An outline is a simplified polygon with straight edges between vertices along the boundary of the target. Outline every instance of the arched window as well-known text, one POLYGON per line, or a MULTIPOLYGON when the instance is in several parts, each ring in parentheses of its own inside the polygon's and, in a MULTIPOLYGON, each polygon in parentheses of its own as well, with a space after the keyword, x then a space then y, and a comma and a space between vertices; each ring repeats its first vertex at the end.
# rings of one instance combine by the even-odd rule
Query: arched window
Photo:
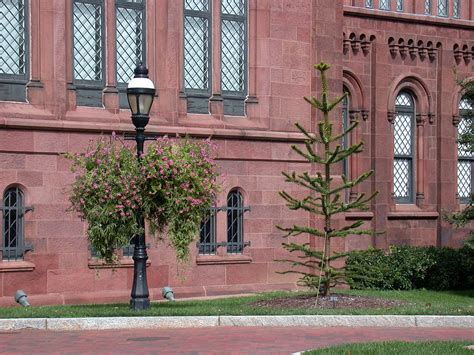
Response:
MULTIPOLYGON (((349 95, 346 90, 343 92, 347 93, 346 97, 342 100, 342 130, 345 131, 349 128, 349 95)), ((342 161, 342 174, 347 178, 349 178, 349 159, 347 158, 342 161)), ((347 135, 342 137, 342 148, 347 149, 349 146, 349 136, 347 135)), ((346 189, 346 194, 345 196, 347 202, 348 200, 348 194, 350 190, 346 189)))
POLYGON ((242 253, 244 248, 243 223, 244 205, 242 195, 238 190, 232 190, 227 197, 227 253, 242 253))
POLYGON ((415 145, 414 124, 415 110, 413 98, 408 92, 401 92, 396 99, 395 105, 396 115, 394 123, 394 160, 393 183, 393 195, 397 203, 414 203, 414 197, 413 188, 414 186, 414 149, 415 145))
POLYGON ((8 189, 4 192, 2 209, 3 213, 2 240, 3 244, 2 248, 3 254, 3 259, 8 260, 13 260, 20 259, 27 248, 25 248, 24 237, 24 214, 31 209, 25 208, 24 201, 24 196, 22 190, 16 186, 8 189))
POLYGON ((214 207, 210 207, 208 216, 201 222, 200 229, 199 254, 205 255, 211 255, 216 254, 216 250, 217 246, 216 241, 216 215, 218 208, 214 207))
MULTIPOLYGON (((473 173, 474 169, 474 153, 468 151, 464 145, 458 143, 458 154, 457 177, 458 195, 461 202, 464 203, 469 202, 470 196, 474 191, 473 173)), ((472 117, 474 106, 474 101, 464 98, 460 102, 459 108, 460 112, 460 121, 457 128, 458 136, 468 131, 471 120, 467 119, 468 115, 472 117)))

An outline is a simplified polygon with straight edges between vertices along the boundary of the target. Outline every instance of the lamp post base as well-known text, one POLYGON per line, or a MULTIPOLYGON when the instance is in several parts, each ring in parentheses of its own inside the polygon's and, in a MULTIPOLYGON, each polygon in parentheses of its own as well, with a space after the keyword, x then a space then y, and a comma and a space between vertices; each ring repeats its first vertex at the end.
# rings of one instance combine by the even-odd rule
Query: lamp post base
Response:
POLYGON ((130 309, 138 311, 143 310, 149 309, 150 307, 150 300, 147 298, 135 298, 130 300, 130 309))

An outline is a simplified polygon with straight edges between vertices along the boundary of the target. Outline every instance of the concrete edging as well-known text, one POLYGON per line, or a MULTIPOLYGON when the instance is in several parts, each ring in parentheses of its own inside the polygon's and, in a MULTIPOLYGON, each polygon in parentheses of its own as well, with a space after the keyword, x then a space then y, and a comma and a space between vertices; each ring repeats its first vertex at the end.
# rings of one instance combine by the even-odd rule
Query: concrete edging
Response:
POLYGON ((474 316, 434 316, 412 315, 360 315, 355 316, 345 315, 304 315, 302 316, 202 316, 162 317, 105 317, 83 318, 35 318, 13 319, 0 319, 0 330, 38 329, 62 331, 73 330, 88 330, 158 328, 182 328, 205 327, 236 326, 242 327, 253 326, 279 327, 298 326, 327 327, 400 327, 463 328, 474 328, 474 316))

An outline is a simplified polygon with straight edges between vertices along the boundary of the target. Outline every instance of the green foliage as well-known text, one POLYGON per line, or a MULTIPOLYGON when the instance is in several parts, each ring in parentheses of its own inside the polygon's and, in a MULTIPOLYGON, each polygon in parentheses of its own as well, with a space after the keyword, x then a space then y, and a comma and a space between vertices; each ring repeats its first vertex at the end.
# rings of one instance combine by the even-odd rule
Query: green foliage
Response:
POLYGON ((387 253, 378 249, 373 249, 351 252, 346 263, 348 269, 359 271, 359 275, 352 277, 349 281, 351 288, 360 289, 409 290, 411 289, 422 288, 436 290, 467 289, 474 287, 474 250, 466 246, 458 250, 450 248, 420 247, 403 246, 399 247, 392 246, 387 253))
POLYGON ((323 119, 319 122, 315 133, 310 133, 297 123, 296 126, 306 138, 303 148, 293 145, 292 149, 310 163, 315 163, 321 167, 320 171, 313 175, 307 172, 299 174, 295 172, 283 173, 286 182, 294 183, 308 190, 309 194, 303 199, 295 198, 285 191, 280 192, 281 197, 287 202, 287 207, 292 210, 302 210, 323 216, 324 220, 324 228, 320 229, 306 226, 294 226, 287 228, 277 227, 286 233, 285 238, 306 234, 311 238, 322 238, 324 242, 323 251, 318 251, 311 248, 309 243, 303 244, 292 242, 282 244, 285 249, 291 252, 295 252, 299 255, 296 260, 285 259, 279 261, 291 263, 293 269, 281 273, 295 273, 300 275, 299 284, 322 292, 323 296, 328 295, 331 288, 339 284, 346 283, 346 279, 351 276, 354 270, 348 270, 344 267, 336 268, 331 265, 337 259, 343 258, 348 254, 332 252, 331 243, 332 238, 342 238, 352 235, 371 235, 374 231, 361 229, 364 221, 358 221, 339 229, 335 229, 331 223, 334 215, 356 209, 361 210, 367 209, 367 203, 375 197, 376 193, 366 196, 363 192, 352 201, 347 202, 342 198, 344 191, 361 183, 372 175, 373 171, 368 171, 350 181, 347 176, 342 176, 342 183, 335 186, 331 174, 334 164, 338 164, 352 155, 362 152, 363 142, 356 143, 346 148, 340 145, 341 138, 347 136, 359 123, 354 121, 346 130, 339 134, 334 133, 333 125, 329 119, 329 113, 345 98, 345 94, 331 101, 328 97, 328 85, 325 72, 331 67, 327 64, 322 62, 314 66, 320 73, 321 79, 322 95, 320 99, 313 97, 305 97, 306 101, 323 114, 323 119), (316 150, 314 145, 319 145, 320 149, 316 150), (315 152, 321 150, 321 155, 315 152))
MULTIPOLYGON (((474 194, 471 194, 469 201, 463 210, 457 213, 449 213, 444 215, 445 220, 457 227, 464 226, 473 220, 474 220, 474 194)), ((464 112, 462 119, 467 121, 467 125, 468 129, 458 137, 458 143, 463 145, 465 151, 474 155, 474 110, 469 110, 468 112, 464 112)), ((470 81, 466 83, 459 82, 463 89, 464 93, 463 98, 468 100, 472 103, 474 103, 474 81, 470 81)), ((474 240, 474 230, 470 234, 470 240, 474 240)))
POLYGON ((150 222, 151 232, 166 230, 171 245, 175 250, 178 261, 185 261, 189 253, 188 246, 198 234, 199 223, 212 203, 217 187, 217 172, 215 163, 211 157, 214 148, 210 141, 201 141, 189 139, 175 139, 161 138, 150 144, 140 163, 138 161, 132 148, 125 145, 113 138, 109 140, 102 138, 90 145, 86 153, 65 155, 73 161, 72 170, 77 173, 70 197, 73 210, 79 212, 81 218, 88 222, 87 235, 99 256, 112 263, 115 258, 114 250, 129 244, 130 238, 142 231, 137 222, 136 212, 142 211, 144 217, 150 222))

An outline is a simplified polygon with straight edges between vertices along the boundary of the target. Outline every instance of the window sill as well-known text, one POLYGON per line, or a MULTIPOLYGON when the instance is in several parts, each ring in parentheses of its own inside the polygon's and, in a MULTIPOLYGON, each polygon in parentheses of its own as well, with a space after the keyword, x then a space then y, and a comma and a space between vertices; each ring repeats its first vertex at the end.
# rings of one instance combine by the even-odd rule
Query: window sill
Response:
POLYGON ((248 255, 240 254, 242 255, 227 255, 223 256, 213 255, 198 255, 196 259, 196 265, 207 265, 230 264, 246 264, 252 262, 252 257, 248 255))
MULTIPOLYGON (((134 266, 134 262, 132 258, 125 258, 119 259, 117 263, 111 264, 106 263, 105 260, 92 258, 93 259, 89 259, 88 264, 89 269, 107 269, 128 268, 133 268, 134 266)), ((151 262, 147 260, 146 267, 150 266, 151 262)))
POLYGON ((373 212, 365 211, 357 211, 353 212, 347 212, 345 215, 345 219, 348 220, 369 220, 373 219, 374 215, 373 212))
POLYGON ((438 219, 440 214, 436 211, 428 211, 410 210, 406 210, 408 211, 403 211, 389 212, 387 216, 389 220, 400 219, 438 219))
POLYGON ((34 271, 35 269, 35 264, 31 262, 23 261, 0 261, 0 273, 9 272, 17 272, 30 271, 34 271))

